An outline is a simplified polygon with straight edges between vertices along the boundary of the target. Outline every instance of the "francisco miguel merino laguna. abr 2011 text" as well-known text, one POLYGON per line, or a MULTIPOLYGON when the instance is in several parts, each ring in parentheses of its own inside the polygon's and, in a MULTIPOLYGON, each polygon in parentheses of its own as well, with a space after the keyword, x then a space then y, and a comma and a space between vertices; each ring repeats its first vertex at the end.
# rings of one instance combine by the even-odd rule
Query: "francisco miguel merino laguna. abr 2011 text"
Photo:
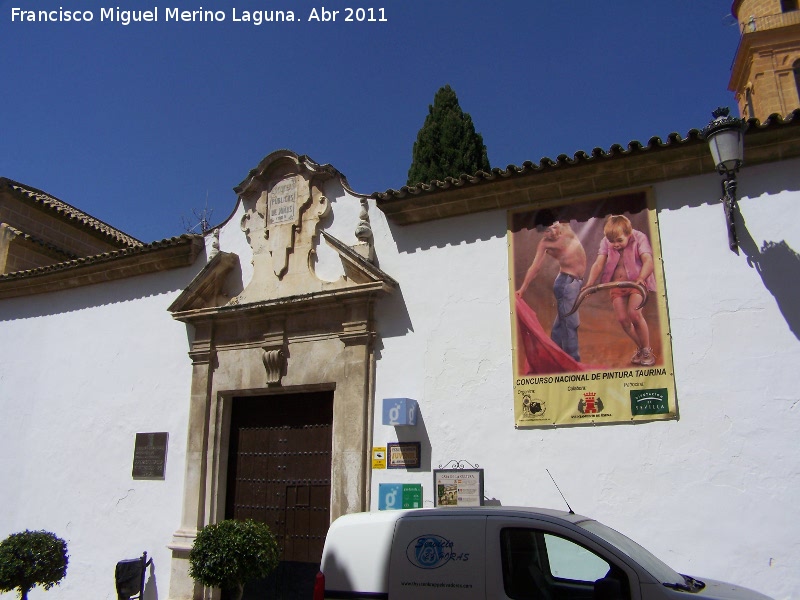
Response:
MULTIPOLYGON (((206 10, 201 7, 195 10, 183 10, 179 8, 164 8, 156 7, 146 10, 129 10, 118 7, 100 8, 98 21, 103 22, 111 22, 126 25, 149 22, 160 22, 162 16, 164 22, 223 22, 228 20, 228 12, 221 10, 206 10)), ((384 8, 354 8, 346 7, 335 10, 330 10, 323 7, 311 9, 305 21, 316 22, 341 22, 382 23, 389 22, 384 8)), ((50 22, 71 23, 90 22, 95 20, 95 12, 91 10, 67 10, 60 6, 58 10, 28 10, 17 7, 11 7, 11 22, 50 22)), ((302 20, 291 10, 242 10, 230 8, 230 22, 246 22, 255 25, 270 22, 297 22, 302 20)))

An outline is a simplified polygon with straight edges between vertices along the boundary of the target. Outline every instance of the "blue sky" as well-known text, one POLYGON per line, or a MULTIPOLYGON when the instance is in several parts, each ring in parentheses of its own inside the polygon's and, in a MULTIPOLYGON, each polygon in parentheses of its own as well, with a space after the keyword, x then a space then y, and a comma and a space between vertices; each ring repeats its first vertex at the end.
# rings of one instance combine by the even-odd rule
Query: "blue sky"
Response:
POLYGON ((233 189, 268 153, 284 147, 340 169, 357 192, 371 193, 405 185, 414 141, 437 89, 449 83, 483 136, 493 168, 599 148, 702 128, 720 104, 736 108, 727 84, 738 39, 737 26, 729 24, 730 0, 562 0, 554 3, 541 0, 331 0, 327 3, 291 0, 0 0, 0 114, 2 118, 0 174, 43 190, 146 242, 183 234, 182 220, 209 203, 215 224, 228 216, 236 204, 233 189), (94 12, 90 23, 12 22, 12 10, 59 9, 94 12), (124 25, 99 19, 102 7, 159 11, 159 22, 124 25), (232 21, 232 10, 292 10, 298 21, 256 24, 232 21), (166 8, 193 10, 201 7, 224 12, 224 22, 164 22, 166 8), (382 9, 387 22, 344 22, 346 7, 382 9), (340 10, 336 22, 307 21, 312 9, 340 10))

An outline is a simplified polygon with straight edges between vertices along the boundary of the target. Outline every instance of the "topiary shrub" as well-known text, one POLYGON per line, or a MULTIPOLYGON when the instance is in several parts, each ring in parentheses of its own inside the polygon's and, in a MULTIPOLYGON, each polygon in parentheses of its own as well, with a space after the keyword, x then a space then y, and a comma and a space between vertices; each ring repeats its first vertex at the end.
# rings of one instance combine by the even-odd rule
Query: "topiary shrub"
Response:
POLYGON ((232 594, 235 600, 241 600, 245 585, 249 580, 265 578, 277 567, 279 552, 277 542, 268 525, 248 519, 244 521, 228 520, 209 525, 200 530, 195 540, 189 555, 190 568, 189 573, 192 578, 206 586, 222 588, 232 594))
POLYGON ((66 542, 52 533, 45 531, 27 531, 12 534, 0 543, 0 592, 6 592, 18 589, 20 600, 27 600, 28 592, 38 584, 47 590, 60 583, 66 574, 68 559, 66 542))

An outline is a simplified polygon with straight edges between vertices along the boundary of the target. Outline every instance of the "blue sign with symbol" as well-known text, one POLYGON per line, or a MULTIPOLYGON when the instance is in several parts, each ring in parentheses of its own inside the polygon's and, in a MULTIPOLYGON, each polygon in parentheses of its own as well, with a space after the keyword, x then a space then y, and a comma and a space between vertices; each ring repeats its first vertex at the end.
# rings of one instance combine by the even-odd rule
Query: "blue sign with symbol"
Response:
POLYGON ((383 401, 383 411, 382 424, 394 426, 411 426, 416 425, 417 419, 418 406, 417 401, 407 398, 385 398, 383 401))
POLYGON ((401 509, 402 507, 403 493, 403 484, 389 484, 381 483, 379 486, 379 510, 386 510, 401 509))

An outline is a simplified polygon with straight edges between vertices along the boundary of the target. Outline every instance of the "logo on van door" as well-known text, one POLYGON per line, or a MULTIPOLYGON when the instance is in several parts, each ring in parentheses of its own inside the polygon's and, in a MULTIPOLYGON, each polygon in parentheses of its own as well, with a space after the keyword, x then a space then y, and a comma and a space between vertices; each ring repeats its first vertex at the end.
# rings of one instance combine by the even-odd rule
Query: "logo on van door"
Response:
POLYGON ((449 561, 453 555, 453 542, 437 535, 431 534, 427 534, 418 537, 411 541, 407 548, 406 554, 409 561, 415 566, 425 569, 435 569, 440 567, 449 561))

